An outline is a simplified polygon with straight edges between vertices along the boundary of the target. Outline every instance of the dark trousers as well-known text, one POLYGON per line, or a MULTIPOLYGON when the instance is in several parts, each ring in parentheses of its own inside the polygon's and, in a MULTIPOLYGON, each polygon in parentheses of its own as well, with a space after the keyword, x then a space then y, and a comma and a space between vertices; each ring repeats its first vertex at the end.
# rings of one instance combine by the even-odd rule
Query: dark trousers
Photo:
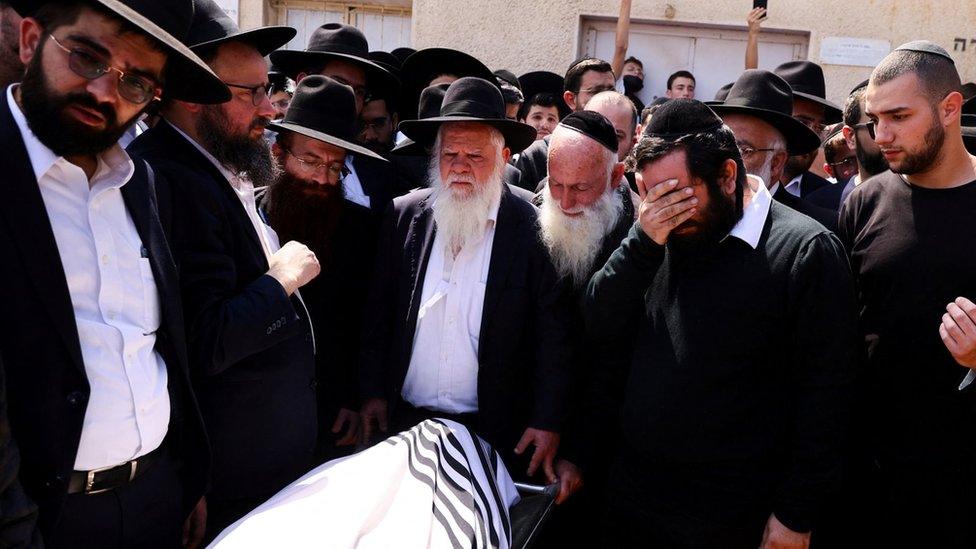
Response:
POLYGON ((45 541, 49 548, 152 548, 179 548, 182 542, 182 529, 184 521, 182 484, 175 461, 165 452, 152 466, 126 486, 94 495, 74 494, 68 495, 60 519, 53 532, 45 541))
POLYGON ((719 480, 728 476, 723 472, 713 472, 702 466, 685 467, 672 465, 654 465, 622 451, 612 466, 606 491, 607 499, 601 530, 602 546, 607 548, 638 547, 663 548, 754 549, 759 546, 770 512, 762 488, 752 494, 730 487, 719 480))

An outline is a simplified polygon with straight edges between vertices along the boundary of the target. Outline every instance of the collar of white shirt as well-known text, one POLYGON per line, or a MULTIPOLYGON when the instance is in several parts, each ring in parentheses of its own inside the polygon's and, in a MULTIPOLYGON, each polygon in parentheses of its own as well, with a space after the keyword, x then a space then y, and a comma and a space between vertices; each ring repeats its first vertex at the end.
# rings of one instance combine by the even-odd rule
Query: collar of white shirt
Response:
MULTIPOLYGON (((63 159, 40 141, 30 128, 25 116, 14 98, 14 88, 19 84, 12 84, 7 89, 7 100, 12 115, 19 130, 37 181, 41 180, 55 164, 63 159)), ((130 179, 134 172, 134 165, 131 159, 121 146, 115 144, 98 155, 99 167, 93 180, 100 179, 106 167, 112 176, 113 186, 121 187, 130 179)))
POLYGON ((802 173, 792 179, 785 185, 784 189, 791 194, 797 197, 801 197, 801 186, 802 178, 804 174, 802 173))
POLYGON ((751 193, 743 193, 753 195, 743 209, 743 216, 727 235, 742 240, 755 250, 757 247, 771 206, 772 196, 761 178, 753 175, 747 175, 747 183, 751 189, 751 193))

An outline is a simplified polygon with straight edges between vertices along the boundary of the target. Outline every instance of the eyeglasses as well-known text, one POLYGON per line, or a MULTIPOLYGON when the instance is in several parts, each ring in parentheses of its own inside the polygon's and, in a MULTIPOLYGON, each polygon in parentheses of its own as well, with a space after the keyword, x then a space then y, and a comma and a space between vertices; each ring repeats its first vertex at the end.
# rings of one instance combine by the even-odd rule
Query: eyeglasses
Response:
POLYGON ((857 158, 853 156, 844 159, 838 162, 829 162, 828 165, 830 166, 836 177, 846 177, 858 168, 857 158))
POLYGON ((272 106, 279 110, 283 111, 287 110, 290 104, 291 98, 287 98, 281 99, 280 100, 272 102, 272 106))
POLYGON ((744 160, 748 158, 757 153, 764 152, 773 152, 777 150, 774 148, 755 148, 747 146, 738 147, 740 154, 744 160))
POLYGON ((286 153, 297 161, 299 166, 299 170, 306 175, 312 175, 321 171, 325 170, 329 177, 329 181, 335 183, 341 182, 350 173, 343 163, 334 161, 318 163, 305 160, 297 156, 290 149, 282 148, 286 153))
POLYGON ((240 89, 249 90, 251 97, 252 106, 259 106, 265 98, 269 97, 270 83, 265 83, 254 86, 249 86, 224 82, 226 86, 240 89))
POLYGON ((365 86, 358 86, 353 84, 341 76, 329 75, 329 77, 336 81, 353 88, 354 93, 357 98, 367 103, 371 98, 369 91, 365 86))
POLYGON ((125 72, 104 62, 96 55, 83 48, 68 48, 61 44, 54 35, 50 35, 51 40, 62 50, 68 54, 68 65, 71 71, 83 78, 94 80, 114 71, 119 74, 118 92, 121 97, 135 104, 143 104, 154 99, 159 99, 159 85, 155 82, 148 78, 125 72))
POLYGON ((876 122, 872 121, 860 123, 853 126, 854 130, 857 131, 863 129, 867 130, 872 140, 875 139, 876 122))

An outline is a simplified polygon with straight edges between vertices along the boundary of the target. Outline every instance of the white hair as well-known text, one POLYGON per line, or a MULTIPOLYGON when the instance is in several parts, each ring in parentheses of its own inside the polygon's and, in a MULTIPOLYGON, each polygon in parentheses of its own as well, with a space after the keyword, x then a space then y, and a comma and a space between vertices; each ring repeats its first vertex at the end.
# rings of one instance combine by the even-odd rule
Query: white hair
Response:
POLYGON ((505 145, 504 138, 500 131, 490 126, 480 125, 490 131, 490 139, 494 149, 494 162, 493 169, 486 181, 478 181, 474 174, 454 174, 452 180, 472 183, 473 191, 465 195, 451 188, 450 184, 444 181, 441 174, 440 156, 442 145, 442 136, 446 125, 442 125, 438 132, 431 154, 429 165, 428 180, 433 192, 432 210, 437 231, 456 255, 467 243, 475 241, 484 233, 491 211, 499 205, 504 183, 503 177, 506 163, 502 151, 505 145))
POLYGON ((774 150, 766 152, 765 158, 761 167, 756 170, 757 173, 750 174, 761 178, 766 187, 771 187, 775 182, 771 181, 772 175, 772 165, 775 155, 779 152, 786 151, 786 145, 785 138, 779 132, 775 132, 767 147, 774 150))

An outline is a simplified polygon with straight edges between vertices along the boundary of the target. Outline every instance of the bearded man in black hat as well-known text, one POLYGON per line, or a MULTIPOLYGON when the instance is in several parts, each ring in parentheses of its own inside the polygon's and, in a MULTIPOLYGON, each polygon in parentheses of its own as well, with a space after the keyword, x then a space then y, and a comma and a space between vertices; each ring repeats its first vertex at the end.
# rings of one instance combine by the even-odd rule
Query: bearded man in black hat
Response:
MULTIPOLYGON (((400 86, 398 78, 386 67, 370 58, 368 41, 362 31, 352 26, 339 23, 328 23, 321 26, 312 33, 305 51, 287 50, 274 51, 270 56, 271 61, 298 82, 307 75, 316 74, 328 77, 351 87, 356 95, 356 115, 361 115, 368 100, 374 93, 381 97, 394 97, 400 86)), ((398 191, 395 185, 396 173, 390 163, 363 154, 351 154, 346 156, 345 167, 348 173, 342 180, 345 199, 371 210, 377 220, 398 191)))
POLYGON ((507 157, 531 143, 536 131, 528 125, 504 119, 504 101, 495 83, 470 76, 456 81, 447 89, 439 117, 400 123, 400 128, 411 140, 432 146, 430 169, 431 188, 417 191, 395 200, 380 230, 376 268, 367 308, 373 314, 365 334, 360 373, 364 435, 369 440, 377 422, 381 431, 406 429, 430 417, 447 417, 469 425, 497 449, 515 475, 533 475, 540 466, 549 482, 556 481, 553 463, 568 410, 567 393, 569 386, 567 317, 553 267, 539 238, 536 212, 531 204, 514 196, 502 181, 507 157), (529 460, 529 446, 536 446, 529 460))
POLYGON ((976 233, 976 158, 966 151, 961 132, 962 99, 959 74, 949 53, 934 43, 919 40, 898 47, 875 67, 864 95, 869 134, 880 148, 891 170, 875 176, 856 187, 841 210, 839 235, 849 251, 859 293, 862 335, 866 351, 865 378, 857 401, 863 404, 857 439, 862 443, 864 470, 878 480, 859 508, 877 511, 876 520, 858 526, 873 534, 872 542, 889 547, 976 547, 976 527, 969 512, 976 492, 976 443, 971 433, 976 417, 976 373, 976 260, 971 252, 976 233))
MULTIPOLYGON (((597 370, 586 383, 594 390, 594 404, 620 402, 620 447, 611 474, 606 547, 806 547, 822 501, 838 480, 839 439, 843 435, 853 374, 856 326, 853 287, 840 242, 822 226, 772 200, 763 184, 746 175, 734 134, 709 108, 695 100, 675 99, 660 107, 634 153, 641 178, 642 197, 636 226, 600 272, 592 278, 584 296, 583 313, 589 336, 596 342, 612 342, 636 320, 638 333, 628 372, 597 370), (626 380, 622 395, 612 390, 619 379, 626 380)), ((600 438, 587 441, 586 447, 607 446, 600 438)), ((591 406, 597 419, 607 414, 591 406)))
POLYGON ((793 94, 789 85, 781 78, 767 71, 752 69, 744 72, 730 89, 725 102, 712 104, 711 107, 733 131, 747 172, 760 178, 768 188, 774 199, 816 220, 829 229, 835 230, 837 225, 837 212, 816 206, 783 190, 782 175, 789 157, 804 155, 819 148, 820 140, 818 135, 806 125, 793 117, 793 94))
MULTIPOLYGON (((793 117, 805 125, 821 137, 826 125, 840 122, 842 118, 842 109, 825 99, 826 89, 823 71, 820 66, 809 61, 792 61, 779 65, 773 72, 785 80, 791 87, 793 94, 793 117)), ((795 196, 802 198, 819 189, 830 185, 829 181, 809 171, 819 152, 819 148, 804 154, 790 156, 784 169, 782 184, 782 190, 795 196)))
POLYGON ((280 247, 276 234, 261 220, 255 204, 255 188, 271 184, 277 169, 263 132, 276 112, 269 103, 266 54, 290 40, 296 32, 289 27, 267 27, 244 32, 211 0, 195 0, 195 15, 187 40, 231 89, 233 97, 226 103, 210 106, 183 101, 168 101, 160 108, 163 120, 129 146, 132 153, 149 161, 168 183, 159 185, 160 207, 164 225, 168 224, 180 276, 194 385, 211 439, 215 466, 208 501, 207 539, 213 539, 221 531, 309 468, 317 437, 313 330, 298 290, 320 272, 315 255, 303 244, 289 241, 280 247))
POLYGON ((344 159, 347 152, 379 156, 354 142, 356 134, 355 98, 351 88, 326 77, 315 75, 304 78, 299 84, 286 119, 269 127, 278 134, 272 149, 282 173, 268 189, 264 204, 268 221, 282 239, 306 242, 320 262, 322 273, 301 290, 310 313, 319 348, 325 350, 316 354, 319 437, 317 460, 323 462, 350 452, 359 439, 360 418, 355 372, 365 300, 375 249, 375 233, 369 210, 343 199, 341 180, 344 175, 344 159))
MULTIPOLYGON (((192 4, 181 1, 102 0, 37 2, 24 0, 11 4, 25 17, 20 30, 20 59, 27 67, 22 83, 8 88, 0 110, 5 200, 0 207, 0 248, 6 261, 0 292, 6 308, 1 341, 9 399, 10 430, 2 429, 5 451, 12 433, 23 456, 19 478, 28 497, 38 504, 40 532, 47 547, 112 546, 175 547, 182 543, 184 521, 202 497, 209 473, 209 456, 201 416, 190 387, 176 270, 155 210, 152 172, 144 162, 134 161, 116 144, 123 133, 159 97, 218 103, 230 97, 226 86, 181 42, 192 18, 192 4)), ((5 476, 4 521, 24 510, 23 501, 5 476)), ((188 542, 198 543, 202 521, 193 519, 188 542)), ((4 475, 16 469, 16 461, 4 455, 4 475)), ((31 542, 27 539, 2 539, 5 546, 31 542)))

